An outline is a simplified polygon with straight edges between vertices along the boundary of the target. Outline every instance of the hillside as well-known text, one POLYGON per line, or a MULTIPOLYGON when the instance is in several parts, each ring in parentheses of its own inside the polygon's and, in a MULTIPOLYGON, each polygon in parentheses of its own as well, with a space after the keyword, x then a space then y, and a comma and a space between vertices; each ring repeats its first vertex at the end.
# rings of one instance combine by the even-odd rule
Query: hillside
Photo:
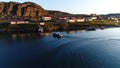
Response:
POLYGON ((0 16, 5 17, 10 17, 8 16, 14 17, 12 16, 19 17, 24 17, 33 18, 37 18, 43 15, 48 15, 48 12, 43 8, 39 5, 32 2, 19 3, 17 2, 0 2, 0 16))
POLYGON ((120 13, 114 13, 112 14, 107 14, 107 16, 111 17, 115 17, 120 18, 120 13))
POLYGON ((0 2, 0 17, 5 18, 18 18, 29 19, 40 20, 40 17, 44 15, 51 15, 53 18, 57 18, 61 16, 68 16, 73 15, 65 12, 57 11, 50 10, 46 10, 42 7, 40 7, 42 6, 35 3, 31 2, 17 3, 19 2, 0 2))
POLYGON ((52 10, 47 10, 50 15, 57 17, 64 16, 68 16, 72 15, 72 14, 65 12, 52 10))
MULTIPOLYGON (((56 19, 56 21, 59 17, 64 16, 69 16, 80 17, 78 16, 83 17, 87 17, 90 15, 82 14, 71 14, 66 12, 58 11, 54 10, 56 11, 52 10, 46 10, 42 7, 40 7, 42 6, 35 3, 31 2, 17 3, 19 2, 0 2, 0 19, 12 19, 10 18, 14 19, 19 18, 25 19, 36 20, 40 20, 41 18, 41 16, 46 15, 50 15, 54 18, 52 19, 56 19)), ((103 16, 113 17, 117 17, 120 18, 120 14, 118 13, 114 14, 110 14, 106 15, 103 16)))

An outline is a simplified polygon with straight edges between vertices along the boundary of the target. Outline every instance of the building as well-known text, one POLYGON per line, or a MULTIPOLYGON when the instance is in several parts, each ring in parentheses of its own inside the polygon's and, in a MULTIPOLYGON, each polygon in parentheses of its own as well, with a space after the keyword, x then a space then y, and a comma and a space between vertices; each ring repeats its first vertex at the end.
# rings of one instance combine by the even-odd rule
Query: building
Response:
POLYGON ((77 19, 76 17, 76 22, 85 22, 85 18, 79 17, 77 19))
POLYGON ((92 16, 91 19, 93 20, 97 20, 97 16, 92 16))
POLYGON ((67 16, 63 16, 59 18, 60 19, 56 21, 60 22, 68 22, 68 17, 67 16))
POLYGON ((19 20, 12 20, 11 19, 10 24, 25 24, 29 23, 29 21, 19 20))
POLYGON ((115 17, 108 17, 108 20, 110 20, 114 22, 119 22, 119 18, 115 17))
POLYGON ((72 23, 76 22, 76 19, 72 17, 70 18, 68 18, 67 21, 68 22, 72 23))
POLYGON ((42 15, 42 20, 47 21, 53 20, 51 19, 53 18, 49 15, 44 15, 43 17, 42 15))
POLYGON ((90 16, 92 20, 97 20, 99 15, 95 14, 91 14, 90 16))
POLYGON ((39 25, 44 26, 45 24, 45 22, 39 22, 39 25))
POLYGON ((85 22, 89 22, 94 20, 90 18, 92 17, 86 17, 85 20, 85 22))
POLYGON ((118 18, 114 17, 108 17, 108 20, 118 20, 118 18))
POLYGON ((69 18, 67 16, 63 16, 63 17, 58 18, 61 20, 67 20, 69 18))

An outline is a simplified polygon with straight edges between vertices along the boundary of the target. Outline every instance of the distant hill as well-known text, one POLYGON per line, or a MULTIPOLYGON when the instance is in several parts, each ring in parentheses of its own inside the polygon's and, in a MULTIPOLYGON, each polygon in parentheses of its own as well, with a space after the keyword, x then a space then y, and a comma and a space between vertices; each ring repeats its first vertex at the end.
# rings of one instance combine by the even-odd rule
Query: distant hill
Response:
POLYGON ((49 14, 53 16, 55 18, 61 17, 63 16, 67 16, 80 17, 88 17, 90 15, 82 14, 71 14, 66 12, 58 11, 51 10, 47 10, 49 14))
POLYGON ((120 13, 114 13, 112 14, 107 14, 107 16, 111 17, 115 17, 120 18, 120 13))
POLYGON ((50 15, 55 19, 58 19, 59 17, 66 16, 71 16, 72 14, 65 12, 52 10, 47 10, 50 15))

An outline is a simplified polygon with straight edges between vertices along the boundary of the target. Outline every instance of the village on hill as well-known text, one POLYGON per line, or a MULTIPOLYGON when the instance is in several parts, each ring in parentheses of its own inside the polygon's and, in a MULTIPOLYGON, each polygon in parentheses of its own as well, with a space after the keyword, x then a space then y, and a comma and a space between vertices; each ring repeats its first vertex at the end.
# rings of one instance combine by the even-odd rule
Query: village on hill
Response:
POLYGON ((0 10, 0 28, 2 32, 5 31, 9 32, 14 30, 15 31, 34 31, 32 30, 36 31, 40 30, 41 32, 41 30, 48 31, 65 30, 70 30, 74 29, 72 30, 79 29, 85 29, 85 28, 90 26, 98 28, 96 27, 106 26, 104 27, 109 26, 119 26, 120 20, 120 16, 116 15, 117 16, 111 15, 104 15, 92 14, 88 15, 78 14, 74 15, 76 14, 71 14, 63 12, 57 11, 49 11, 42 8, 41 6, 31 2, 20 3, 12 2, 1 2, 0 5, 1 5, 0 8, 3 8, 1 9, 0 10))

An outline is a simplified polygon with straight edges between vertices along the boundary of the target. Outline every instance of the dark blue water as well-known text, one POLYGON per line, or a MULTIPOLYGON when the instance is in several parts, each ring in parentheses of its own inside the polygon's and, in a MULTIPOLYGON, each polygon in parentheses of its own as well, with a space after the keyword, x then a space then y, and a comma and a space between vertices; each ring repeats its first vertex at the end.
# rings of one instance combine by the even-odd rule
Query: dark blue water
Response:
POLYGON ((120 68, 120 28, 108 28, 110 29, 91 31, 77 31, 63 32, 59 32, 64 35, 64 37, 60 39, 53 38, 51 35, 51 33, 32 33, 14 34, 0 34, 0 68, 120 68))

